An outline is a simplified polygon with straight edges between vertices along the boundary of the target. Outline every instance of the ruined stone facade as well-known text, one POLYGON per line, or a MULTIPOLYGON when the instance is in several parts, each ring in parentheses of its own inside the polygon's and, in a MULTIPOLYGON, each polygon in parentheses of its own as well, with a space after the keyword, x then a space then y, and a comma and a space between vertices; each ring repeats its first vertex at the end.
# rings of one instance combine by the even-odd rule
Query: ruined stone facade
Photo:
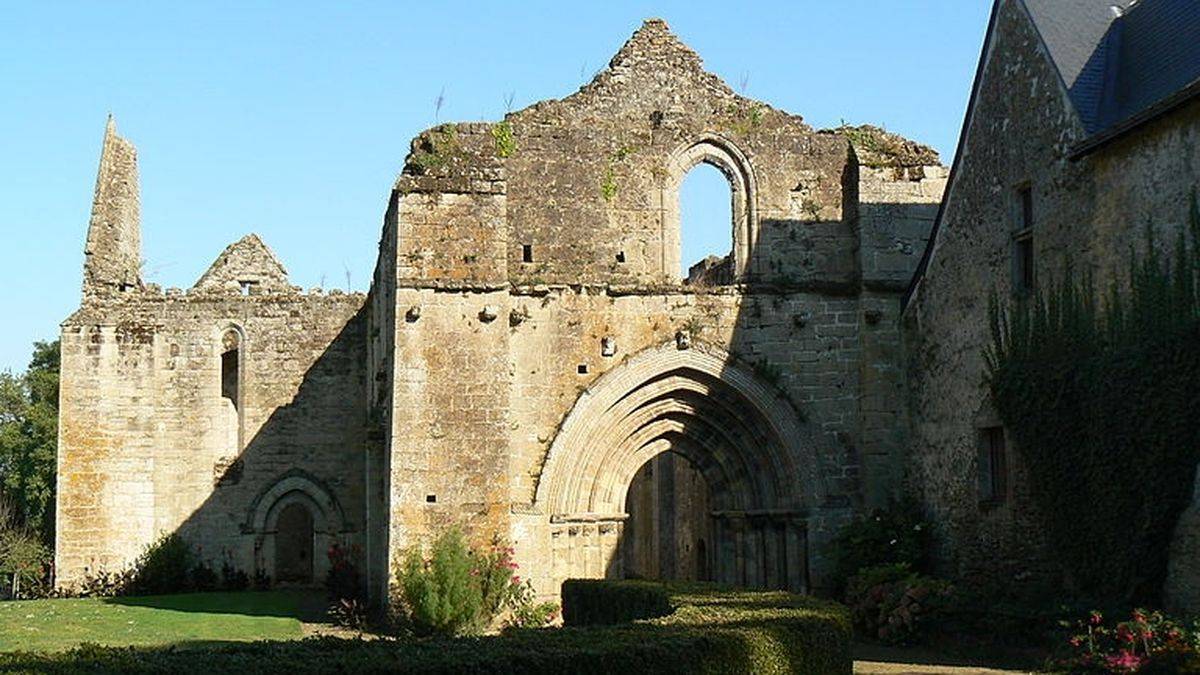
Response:
POLYGON ((320 579, 328 543, 359 544, 372 593, 383 594, 396 555, 459 523, 480 541, 499 533, 514 543, 519 563, 541 592, 551 594, 566 577, 666 575, 799 590, 822 586, 829 574, 829 538, 854 513, 896 495, 904 467, 904 371, 900 350, 899 299, 919 261, 947 176, 930 150, 872 127, 817 131, 795 116, 734 94, 656 19, 642 26, 600 74, 576 93, 510 114, 500 123, 445 124, 418 136, 388 202, 372 290, 367 296, 299 291, 264 244, 252 235, 228 248, 192 290, 161 292, 139 280, 134 150, 110 128, 106 136, 85 268, 84 305, 64 323, 57 563, 60 584, 72 584, 89 571, 126 565, 159 532, 179 531, 202 548, 205 557, 288 580, 320 579), (733 250, 687 284, 680 277, 680 183, 699 162, 714 165, 730 179, 733 250))
MULTIPOLYGON (((908 298, 903 320, 910 383, 912 438, 910 464, 912 482, 939 534, 945 571, 952 576, 1012 583, 1056 574, 1019 455, 1007 448, 1003 495, 990 495, 980 488, 988 429, 1000 427, 985 384, 984 350, 991 342, 987 316, 990 294, 1008 297, 1022 284, 1020 241, 1030 235, 1034 278, 1040 287, 1061 279, 1067 265, 1092 274, 1097 289, 1107 289, 1112 281, 1126 278, 1131 250, 1144 250, 1148 225, 1164 245, 1173 242, 1188 221, 1189 200, 1200 181, 1200 104, 1189 101, 1109 137, 1099 136, 1078 105, 1078 91, 1096 54, 1062 47, 1055 30, 1085 32, 1093 20, 1099 36, 1116 16, 1109 2, 1058 4, 1049 0, 998 0, 995 5, 957 155, 934 241, 908 298), (1087 5, 1090 13, 1052 22, 1054 12, 1076 12, 1087 5), (1033 222, 1027 223, 1023 193, 1028 194, 1033 222)), ((1194 570, 1185 574, 1175 573, 1169 595, 1200 598, 1200 510, 1193 506, 1181 522, 1173 567, 1194 570)))

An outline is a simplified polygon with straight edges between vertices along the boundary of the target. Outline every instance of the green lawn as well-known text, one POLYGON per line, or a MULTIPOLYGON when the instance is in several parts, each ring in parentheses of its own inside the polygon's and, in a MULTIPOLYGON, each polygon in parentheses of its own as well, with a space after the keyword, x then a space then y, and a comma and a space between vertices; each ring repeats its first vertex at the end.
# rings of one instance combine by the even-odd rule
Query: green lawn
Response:
POLYGON ((54 651, 68 649, 84 642, 113 646, 145 646, 190 643, 292 639, 302 637, 298 610, 300 593, 273 591, 269 592, 198 593, 163 596, 63 599, 0 602, 0 651, 54 651))

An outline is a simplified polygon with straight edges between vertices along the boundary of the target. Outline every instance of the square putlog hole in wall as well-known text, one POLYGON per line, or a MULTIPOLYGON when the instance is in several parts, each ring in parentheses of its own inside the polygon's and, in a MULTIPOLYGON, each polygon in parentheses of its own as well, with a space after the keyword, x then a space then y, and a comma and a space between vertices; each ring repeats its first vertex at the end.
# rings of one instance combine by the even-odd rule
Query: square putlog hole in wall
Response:
POLYGON ((533 258, 532 245, 528 244, 524 244, 522 247, 522 262, 527 263, 533 262, 533 258))
POLYGON ((437 498, 435 494, 428 494, 425 498, 426 503, 435 503, 437 502, 437 498))
POLYGON ((577 369, 577 374, 584 375, 588 374, 588 368, 587 364, 578 364, 577 369))
POLYGON ((620 250, 616 255, 616 263, 625 263, 626 259, 625 252, 620 250))

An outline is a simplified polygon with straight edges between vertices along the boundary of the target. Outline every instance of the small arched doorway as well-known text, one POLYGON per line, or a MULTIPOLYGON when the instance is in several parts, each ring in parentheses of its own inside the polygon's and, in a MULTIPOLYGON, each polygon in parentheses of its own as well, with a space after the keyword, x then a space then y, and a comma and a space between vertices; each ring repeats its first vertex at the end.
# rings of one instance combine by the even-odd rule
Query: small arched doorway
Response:
POLYGON ((313 516, 307 507, 301 502, 292 502, 284 507, 279 513, 275 538, 275 568, 278 582, 283 583, 306 584, 313 582, 313 547, 314 537, 313 516))

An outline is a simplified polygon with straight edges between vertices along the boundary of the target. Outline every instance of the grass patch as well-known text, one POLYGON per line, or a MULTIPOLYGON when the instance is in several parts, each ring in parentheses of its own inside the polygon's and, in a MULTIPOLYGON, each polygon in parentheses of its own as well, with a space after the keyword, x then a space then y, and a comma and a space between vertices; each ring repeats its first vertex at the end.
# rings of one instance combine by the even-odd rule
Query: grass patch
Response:
POLYGON ((85 642, 108 646, 153 646, 189 643, 296 639, 301 637, 297 592, 255 592, 200 593, 159 596, 55 599, 0 602, 0 652, 17 650, 51 652, 71 649, 85 642))
POLYGON ((781 592, 740 591, 708 585, 659 585, 642 582, 569 582, 564 585, 564 609, 575 604, 562 629, 528 629, 498 636, 404 640, 359 640, 328 637, 208 646, 201 651, 156 647, 103 648, 89 645, 62 653, 0 653, 0 672, 110 673, 277 672, 295 675, 302 673, 532 673, 549 675, 589 673, 851 673, 850 623, 844 606, 781 592), (627 616, 601 614, 600 603, 606 598, 639 604, 640 608, 627 616), (580 614, 578 601, 586 596, 595 620, 621 622, 614 625, 599 625, 580 614))

